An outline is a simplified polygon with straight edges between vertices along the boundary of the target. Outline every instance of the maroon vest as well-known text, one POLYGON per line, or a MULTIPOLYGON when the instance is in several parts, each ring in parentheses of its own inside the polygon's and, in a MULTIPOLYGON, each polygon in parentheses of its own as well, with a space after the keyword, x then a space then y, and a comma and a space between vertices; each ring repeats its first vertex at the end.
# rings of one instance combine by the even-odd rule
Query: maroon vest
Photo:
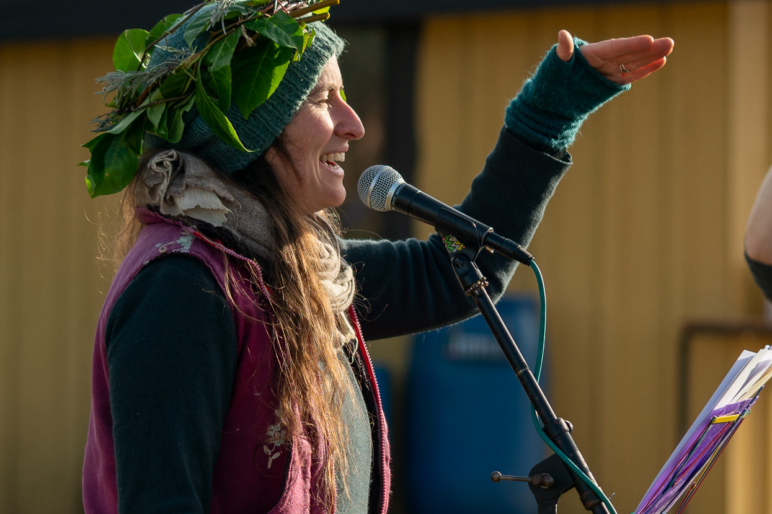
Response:
MULTIPOLYGON (((253 295, 251 287, 238 287, 245 294, 233 294, 235 305, 231 307, 237 335, 237 369, 228 413, 223 427, 221 445, 213 476, 212 514, 254 513, 261 497, 277 497, 279 487, 283 492, 270 514, 323 513, 323 507, 313 499, 320 497, 316 486, 321 470, 309 440, 294 438, 289 446, 280 444, 282 427, 278 425, 271 385, 276 362, 270 335, 263 321, 268 311, 271 294, 262 281, 257 286, 261 294, 253 295)), ((117 514, 117 486, 105 336, 105 330, 112 307, 133 278, 150 262, 171 253, 183 253, 198 259, 207 265, 224 292, 226 283, 225 253, 238 260, 248 260, 182 224, 141 209, 137 216, 144 225, 136 243, 121 265, 109 291, 98 321, 92 368, 92 402, 83 473, 83 495, 86 514, 117 514)), ((373 439, 375 487, 370 494, 380 496, 380 514, 387 512, 390 488, 390 458, 386 424, 372 366, 353 307, 350 313, 366 369, 366 380, 373 384, 362 392, 373 395, 377 411, 374 417, 378 422, 373 439)))

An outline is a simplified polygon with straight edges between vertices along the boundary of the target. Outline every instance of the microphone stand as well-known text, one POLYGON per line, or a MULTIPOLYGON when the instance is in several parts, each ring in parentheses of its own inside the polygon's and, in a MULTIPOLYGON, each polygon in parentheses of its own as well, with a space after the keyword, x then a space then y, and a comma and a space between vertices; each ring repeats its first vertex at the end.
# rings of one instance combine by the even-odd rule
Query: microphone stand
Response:
MULTIPOLYGON (((450 234, 458 230, 457 217, 446 211, 438 215, 435 221, 435 227, 441 236, 450 255, 451 265, 465 294, 472 298, 500 346, 543 424, 544 432, 567 457, 595 483, 595 480, 571 435, 573 427, 567 422, 556 415, 490 298, 485 288, 488 284, 475 262, 481 250, 486 247, 486 234, 492 234, 492 230, 477 231, 476 243, 470 236, 476 231, 470 225, 460 241, 450 234)), ((560 495, 575 486, 586 511, 596 514, 609 514, 607 507, 589 486, 563 463, 557 455, 554 454, 531 469, 531 477, 509 477, 494 471, 491 478, 496 482, 503 480, 527 481, 538 505, 538 514, 556 514, 560 495)), ((519 257, 505 255, 523 262, 519 257)))

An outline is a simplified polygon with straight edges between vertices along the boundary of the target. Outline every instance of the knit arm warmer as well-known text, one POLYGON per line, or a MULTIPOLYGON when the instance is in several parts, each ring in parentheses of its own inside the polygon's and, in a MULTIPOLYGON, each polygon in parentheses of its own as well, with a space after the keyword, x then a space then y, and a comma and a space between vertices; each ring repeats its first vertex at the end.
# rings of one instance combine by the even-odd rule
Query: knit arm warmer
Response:
POLYGON ((573 57, 567 62, 562 61, 556 53, 557 45, 553 46, 547 53, 534 75, 525 82, 521 91, 506 110, 505 123, 508 130, 526 142, 543 151, 562 151, 567 149, 573 142, 584 120, 601 106, 620 93, 629 89, 630 85, 619 85, 607 79, 591 67, 582 55, 579 47, 587 43, 575 37, 575 49, 573 57))

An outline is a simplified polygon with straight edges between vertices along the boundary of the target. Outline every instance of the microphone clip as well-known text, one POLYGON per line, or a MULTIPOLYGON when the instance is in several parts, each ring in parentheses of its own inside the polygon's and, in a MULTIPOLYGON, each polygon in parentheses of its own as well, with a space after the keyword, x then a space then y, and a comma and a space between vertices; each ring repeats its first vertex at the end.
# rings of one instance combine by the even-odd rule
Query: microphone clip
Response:
POLYGON ((483 242, 486 233, 492 232, 492 228, 486 227, 479 227, 472 218, 459 217, 457 211, 441 208, 437 214, 435 222, 435 228, 442 239, 444 245, 449 254, 452 267, 466 296, 478 295, 489 283, 475 264, 477 258, 483 249, 491 250, 485 247, 483 242), (460 241, 456 236, 450 234, 459 234, 465 241, 460 241))
POLYGON ((484 293, 485 289, 489 284, 476 265, 475 260, 481 249, 480 248, 474 249, 461 244, 454 236, 448 236, 440 233, 446 248, 450 255, 451 266, 454 271, 463 291, 466 296, 476 296, 484 293))
POLYGON ((472 218, 454 209, 443 207, 437 211, 434 221, 435 230, 442 236, 444 245, 451 256, 462 249, 471 249, 471 261, 475 262, 482 249, 486 249, 492 253, 495 252, 505 257, 516 260, 528 266, 533 260, 533 256, 518 244, 494 232, 493 228, 478 222, 472 218))
POLYGON ((435 228, 442 237, 446 249, 451 256, 455 253, 467 249, 472 251, 472 261, 475 261, 480 252, 485 246, 484 242, 485 236, 494 229, 488 227, 481 227, 471 218, 464 216, 459 216, 458 211, 442 207, 437 213, 435 220, 435 228))

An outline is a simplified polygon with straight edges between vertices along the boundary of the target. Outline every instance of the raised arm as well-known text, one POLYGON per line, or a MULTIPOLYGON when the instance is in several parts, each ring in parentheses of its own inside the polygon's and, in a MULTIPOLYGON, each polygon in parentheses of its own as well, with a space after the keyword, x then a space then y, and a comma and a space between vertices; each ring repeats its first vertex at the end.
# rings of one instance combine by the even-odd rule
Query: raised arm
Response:
MULTIPOLYGON (((572 162, 567 150, 587 116, 613 97, 630 88, 629 84, 661 68, 673 45, 670 39, 656 39, 646 36, 588 44, 561 30, 558 43, 547 53, 539 67, 507 109, 504 128, 482 171, 474 180, 470 192, 459 207, 463 212, 492 226, 501 234, 527 247, 542 217, 546 205, 560 179, 572 162)), ((356 267, 360 291, 365 300, 359 309, 363 330, 367 338, 376 339, 428 330, 462 320, 476 313, 473 303, 463 295, 449 266, 448 255, 436 233, 426 241, 411 239, 399 242, 350 240, 342 242, 344 257, 356 267)), ((497 300, 503 293, 516 268, 515 264, 497 256, 483 253, 477 263, 490 282, 490 294, 497 300)))

